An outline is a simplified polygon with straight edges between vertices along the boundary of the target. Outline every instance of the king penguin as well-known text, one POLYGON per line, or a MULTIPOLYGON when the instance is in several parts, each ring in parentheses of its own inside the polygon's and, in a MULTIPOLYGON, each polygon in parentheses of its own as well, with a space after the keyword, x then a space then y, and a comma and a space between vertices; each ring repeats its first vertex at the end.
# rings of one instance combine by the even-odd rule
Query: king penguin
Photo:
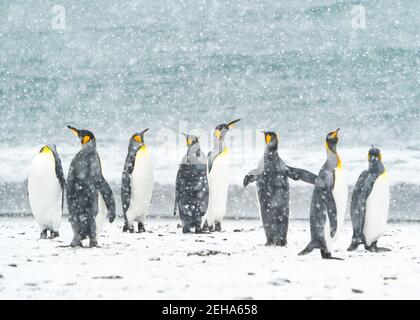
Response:
POLYGON ((208 153, 207 162, 208 160, 209 194, 209 201, 208 210, 203 219, 203 224, 208 226, 210 230, 221 231, 221 224, 226 212, 227 194, 228 190, 230 173, 230 156, 228 147, 226 147, 224 140, 225 136, 235 125, 241 119, 238 119, 226 124, 222 124, 217 126, 214 131, 214 145, 213 150, 208 153))
POLYGON ((190 233, 192 228, 195 228, 195 233, 201 233, 201 228, 202 216, 206 213, 209 199, 209 189, 206 158, 204 154, 201 150, 198 138, 193 135, 182 134, 186 137, 186 141, 188 149, 186 154, 183 158, 178 170, 175 186, 175 196, 174 215, 179 212, 183 227, 183 233, 190 233))
POLYGON ((316 179, 312 199, 310 211, 310 221, 311 239, 309 245, 298 255, 304 255, 309 253, 316 248, 320 249, 322 258, 327 259, 339 259, 331 257, 331 245, 336 241, 343 226, 347 205, 348 190, 342 166, 342 162, 337 152, 338 137, 339 129, 327 134, 326 141, 327 160, 320 171, 316 179))
POLYGON ((285 246, 287 243, 287 236, 289 220, 289 183, 288 178, 295 180, 301 180, 311 184, 315 184, 316 175, 308 171, 287 166, 283 160, 278 156, 278 138, 275 132, 264 132, 266 145, 263 157, 259 162, 258 168, 251 171, 245 176, 243 183, 244 187, 255 180, 257 188, 257 197, 260 209, 260 214, 267 240, 266 245, 285 246))
POLYGON ((389 199, 390 195, 388 179, 388 174, 382 162, 382 155, 379 149, 373 147, 369 150, 368 157, 368 161, 369 165, 368 170, 362 172, 357 182, 353 191, 350 209, 353 228, 353 233, 352 242, 347 251, 354 251, 360 244, 364 244, 366 250, 373 252, 380 252, 389 251, 389 249, 377 247, 377 241, 385 232, 389 208, 389 199))
POLYGON ((32 212, 41 230, 40 238, 45 239, 49 238, 53 239, 59 236, 59 227, 62 216, 64 203, 64 195, 66 184, 63 172, 61 161, 55 145, 45 145, 39 152, 32 161, 29 171, 28 178, 28 196, 32 212), (48 237, 48 231, 50 231, 50 235, 48 237))
POLYGON ((93 133, 87 130, 79 130, 73 127, 68 126, 74 135, 78 137, 82 145, 82 149, 76 154, 71 163, 67 181, 67 199, 69 214, 69 220, 73 229, 74 237, 70 245, 71 247, 82 246, 82 240, 89 238, 91 247, 97 246, 97 220, 101 214, 101 201, 103 201, 107 209, 109 222, 112 223, 116 216, 115 207, 115 203, 112 191, 109 185, 102 174, 101 162, 96 149, 96 139, 93 133))
POLYGON ((148 213, 152 197, 154 183, 152 163, 148 148, 144 141, 144 135, 149 129, 136 133, 130 138, 127 155, 123 171, 121 192, 124 217, 124 223, 123 232, 127 232, 134 233, 133 223, 136 221, 138 226, 138 232, 145 232, 144 221, 148 213))

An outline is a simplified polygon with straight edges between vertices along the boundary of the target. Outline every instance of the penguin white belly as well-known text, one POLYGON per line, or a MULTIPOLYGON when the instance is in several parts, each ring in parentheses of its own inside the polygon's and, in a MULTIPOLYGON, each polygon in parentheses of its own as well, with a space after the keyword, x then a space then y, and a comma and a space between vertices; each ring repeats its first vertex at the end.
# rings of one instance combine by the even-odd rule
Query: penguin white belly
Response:
POLYGON ((338 238, 343 226, 347 207, 348 191, 348 187, 346 181, 345 175, 342 168, 337 167, 335 170, 335 177, 333 193, 334 200, 336 205, 337 213, 337 229, 334 237, 331 237, 330 232, 330 224, 328 214, 326 218, 325 231, 325 238, 328 250, 331 251, 331 244, 335 242, 338 238))
POLYGON ((209 174, 209 201, 208 210, 205 217, 206 218, 202 220, 207 222, 210 226, 214 224, 214 222, 221 222, 225 215, 226 211, 227 195, 229 184, 230 171, 229 170, 229 153, 226 149, 213 161, 212 168, 209 174))
POLYGON ((377 178, 374 184, 371 192, 367 200, 366 205, 366 211, 365 222, 363 232, 366 240, 366 244, 369 246, 374 242, 378 240, 380 236, 384 234, 386 227, 389 209, 389 204, 390 194, 387 171, 386 171, 377 178))
POLYGON ((98 236, 101 233, 102 229, 103 226, 106 219, 107 213, 106 205, 104 200, 101 194, 99 192, 98 197, 98 211, 97 215, 95 219, 96 225, 96 232, 98 236))
POLYGON ((33 214, 42 231, 48 228, 52 228, 54 231, 58 231, 62 215, 62 190, 55 171, 55 161, 52 153, 41 153, 36 156, 31 165, 28 177, 28 186, 29 200, 32 211, 33 214))
POLYGON ((131 197, 129 207, 127 211, 127 217, 130 227, 134 221, 143 223, 145 218, 148 213, 152 196, 154 180, 153 177, 153 170, 150 156, 147 148, 143 147, 137 152, 134 169, 131 178, 131 197))

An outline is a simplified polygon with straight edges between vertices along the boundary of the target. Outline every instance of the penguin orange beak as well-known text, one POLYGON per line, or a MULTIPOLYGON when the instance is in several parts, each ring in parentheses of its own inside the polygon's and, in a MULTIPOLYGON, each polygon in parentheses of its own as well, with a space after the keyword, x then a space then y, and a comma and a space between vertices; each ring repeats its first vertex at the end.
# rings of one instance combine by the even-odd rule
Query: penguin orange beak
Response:
POLYGON ((80 136, 79 135, 79 132, 76 128, 69 126, 66 127, 69 128, 76 137, 80 136))
POLYGON ((234 128, 236 123, 240 121, 242 119, 238 119, 236 120, 235 120, 231 122, 230 121, 227 125, 227 127, 230 129, 234 128))
POLYGON ((338 138, 338 135, 340 128, 338 128, 332 133, 331 137, 335 139, 336 138, 338 138))

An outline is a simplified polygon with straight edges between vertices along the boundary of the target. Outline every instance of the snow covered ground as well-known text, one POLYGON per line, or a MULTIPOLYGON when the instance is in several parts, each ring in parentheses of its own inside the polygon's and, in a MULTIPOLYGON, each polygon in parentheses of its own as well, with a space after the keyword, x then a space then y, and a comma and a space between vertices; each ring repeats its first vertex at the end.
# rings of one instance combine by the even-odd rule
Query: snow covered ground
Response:
POLYGON ((265 236, 258 220, 231 220, 224 223, 225 232, 200 235, 183 235, 177 225, 179 220, 149 219, 146 227, 149 232, 142 234, 122 234, 121 229, 122 221, 118 220, 111 225, 107 225, 100 239, 101 247, 92 249, 72 249, 67 246, 72 236, 69 224, 63 219, 60 238, 52 241, 38 239, 38 228, 32 218, 0 218, 0 299, 182 299, 414 299, 420 299, 420 224, 390 224, 386 235, 380 241, 380 245, 392 248, 391 252, 375 254, 361 250, 351 253, 346 251, 351 235, 349 222, 335 248, 334 255, 345 259, 344 261, 322 260, 318 251, 303 257, 296 256, 298 252, 305 247, 309 239, 309 221, 292 221, 289 230, 289 243, 286 248, 264 247, 265 236))

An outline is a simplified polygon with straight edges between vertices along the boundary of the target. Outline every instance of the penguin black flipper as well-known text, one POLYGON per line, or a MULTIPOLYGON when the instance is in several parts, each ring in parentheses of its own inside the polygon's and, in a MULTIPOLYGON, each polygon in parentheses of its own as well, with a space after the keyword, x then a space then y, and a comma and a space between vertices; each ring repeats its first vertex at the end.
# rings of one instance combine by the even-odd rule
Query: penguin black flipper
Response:
POLYGON ((66 182, 62 165, 61 160, 57 151, 56 146, 57 145, 52 145, 50 149, 52 150, 54 156, 55 162, 55 169, 56 175, 62 190, 62 211, 64 207, 64 198, 65 194, 64 194, 66 187, 66 182))
POLYGON ((352 222, 353 230, 352 242, 347 251, 352 251, 356 249, 361 244, 365 243, 363 232, 365 222, 366 212, 366 203, 375 183, 377 176, 370 173, 367 169, 360 175, 358 180, 354 188, 350 208, 350 213, 352 222))
POLYGON ((260 175, 260 170, 258 169, 253 169, 255 170, 251 170, 244 178, 243 183, 244 188, 246 188, 249 184, 254 182, 257 181, 260 175))
POLYGON ((122 177, 121 194, 122 203, 123 211, 125 222, 127 221, 126 214, 129 208, 131 199, 131 177, 134 169, 135 159, 136 154, 130 152, 127 156, 125 163, 122 177))
MULTIPOLYGON (((209 202, 209 183, 207 173, 207 168, 204 164, 204 168, 198 169, 200 178, 196 190, 197 188, 198 194, 198 199, 200 200, 201 210, 201 216, 204 216, 207 211, 208 206, 209 202)), ((204 154, 200 155, 205 159, 204 154)))
POLYGON ((173 215, 175 216, 179 210, 178 207, 179 200, 181 195, 180 194, 180 190, 182 190, 183 181, 182 176, 182 168, 180 167, 177 174, 176 178, 175 187, 175 196, 174 207, 174 211, 173 215))
POLYGON ((210 151, 207 156, 208 166, 208 173, 210 173, 212 168, 212 166, 214 159, 212 157, 212 152, 210 151))
POLYGON ((329 220, 330 226, 330 236, 333 237, 335 236, 337 229, 337 210, 336 205, 332 191, 328 190, 325 193, 325 205, 329 220))
POLYGON ((98 189, 101 194, 106 206, 108 213, 108 219, 111 224, 114 220, 116 216, 116 210, 115 201, 112 190, 111 189, 108 183, 102 175, 101 175, 99 180, 98 181, 98 189))
POLYGON ((295 168, 286 165, 286 173, 288 177, 294 180, 301 180, 307 183, 315 185, 317 175, 313 174, 313 173, 303 169, 295 168))

